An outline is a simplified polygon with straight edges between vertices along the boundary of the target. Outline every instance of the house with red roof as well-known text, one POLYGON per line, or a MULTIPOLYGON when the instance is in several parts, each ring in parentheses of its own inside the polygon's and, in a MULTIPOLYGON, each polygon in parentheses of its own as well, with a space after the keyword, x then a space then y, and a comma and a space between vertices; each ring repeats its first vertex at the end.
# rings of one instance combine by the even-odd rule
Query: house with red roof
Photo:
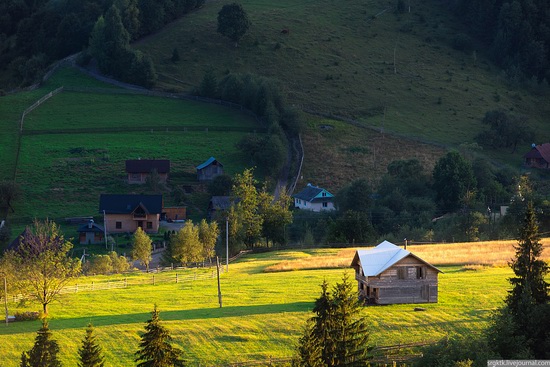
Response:
POLYGON ((529 152, 524 155, 524 163, 527 167, 536 168, 546 169, 550 169, 550 143, 545 143, 541 145, 537 145, 533 144, 532 148, 529 152))

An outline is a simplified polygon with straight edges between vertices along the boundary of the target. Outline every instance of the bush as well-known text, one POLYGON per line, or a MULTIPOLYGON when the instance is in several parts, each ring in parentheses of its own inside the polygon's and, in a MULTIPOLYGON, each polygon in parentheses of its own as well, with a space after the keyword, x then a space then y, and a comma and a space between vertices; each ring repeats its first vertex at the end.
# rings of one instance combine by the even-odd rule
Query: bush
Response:
POLYGON ((16 321, 32 321, 36 320, 40 318, 40 313, 36 311, 24 311, 22 312, 16 312, 14 316, 16 321))

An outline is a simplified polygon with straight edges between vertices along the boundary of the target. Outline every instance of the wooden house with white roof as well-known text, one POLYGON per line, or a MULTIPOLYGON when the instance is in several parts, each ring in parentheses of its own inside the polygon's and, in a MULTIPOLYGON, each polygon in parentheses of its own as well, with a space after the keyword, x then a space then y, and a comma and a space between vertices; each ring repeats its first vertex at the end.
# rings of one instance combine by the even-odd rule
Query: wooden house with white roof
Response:
POLYGON ((385 241, 371 249, 357 250, 351 265, 355 270, 355 277, 358 283, 359 296, 370 304, 393 304, 438 302, 438 275, 441 271, 412 253, 387 241, 385 241))

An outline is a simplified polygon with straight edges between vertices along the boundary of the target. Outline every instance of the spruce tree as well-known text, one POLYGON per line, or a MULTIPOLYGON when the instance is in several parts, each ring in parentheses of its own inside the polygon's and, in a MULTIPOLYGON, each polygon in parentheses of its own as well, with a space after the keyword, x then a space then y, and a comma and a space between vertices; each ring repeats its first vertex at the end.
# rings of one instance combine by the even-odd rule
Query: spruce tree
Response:
POLYGON ((353 291, 353 287, 348 277, 344 276, 343 280, 335 286, 332 292, 328 292, 328 285, 325 280, 321 286, 321 296, 316 300, 314 310, 315 315, 310 320, 310 326, 306 328, 304 335, 299 341, 297 356, 293 364, 298 367, 306 367, 327 366, 331 367, 342 366, 368 366, 368 326, 366 321, 360 314, 362 307, 359 301, 357 293, 353 291))
POLYGON ((85 337, 82 342, 82 345, 78 352, 79 356, 79 360, 78 367, 104 367, 104 358, 102 355, 102 351, 101 347, 97 343, 96 338, 92 324, 89 324, 86 329, 86 333, 85 337))
POLYGON ((532 202, 529 202, 526 209, 522 227, 520 228, 518 242, 515 247, 516 255, 510 265, 516 276, 509 279, 513 287, 508 296, 506 302, 513 314, 517 315, 522 311, 520 306, 525 307, 529 302, 538 305, 547 303, 549 299, 548 291, 550 286, 544 279, 549 270, 548 266, 545 261, 540 258, 543 250, 538 233, 538 226, 535 213, 532 202))
POLYGON ((23 352, 20 367, 58 367, 62 366, 61 362, 58 360, 57 355, 59 351, 59 347, 56 341, 52 339, 52 334, 49 329, 47 320, 43 319, 42 327, 38 330, 35 340, 35 343, 31 350, 27 352, 23 352))
POLYGON ((160 324, 159 312, 155 304, 151 319, 147 321, 145 328, 146 332, 141 337, 140 347, 136 354, 137 358, 134 360, 138 363, 137 367, 175 367, 184 366, 184 362, 180 359, 182 352, 178 349, 173 347, 171 344, 172 339, 167 329, 160 324))

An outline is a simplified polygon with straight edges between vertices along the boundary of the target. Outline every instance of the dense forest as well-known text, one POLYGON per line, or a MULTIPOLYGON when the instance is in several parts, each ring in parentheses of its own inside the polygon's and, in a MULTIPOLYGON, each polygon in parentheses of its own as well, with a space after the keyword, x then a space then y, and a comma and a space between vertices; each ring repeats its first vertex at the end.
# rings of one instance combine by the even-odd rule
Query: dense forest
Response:
POLYGON ((491 58, 506 71, 510 78, 518 80, 525 78, 536 78, 538 82, 550 80, 550 2, 543 0, 450 0, 449 4, 454 13, 460 16, 465 23, 471 26, 472 36, 489 46, 491 58))
POLYGON ((8 0, 0 2, 0 72, 5 75, 5 85, 14 86, 22 86, 32 84, 36 79, 51 62, 87 48, 91 33, 98 19, 114 5, 119 9, 121 19, 131 41, 157 31, 169 22, 198 7, 203 6, 204 0, 64 0, 58 1, 36 0, 8 0))

